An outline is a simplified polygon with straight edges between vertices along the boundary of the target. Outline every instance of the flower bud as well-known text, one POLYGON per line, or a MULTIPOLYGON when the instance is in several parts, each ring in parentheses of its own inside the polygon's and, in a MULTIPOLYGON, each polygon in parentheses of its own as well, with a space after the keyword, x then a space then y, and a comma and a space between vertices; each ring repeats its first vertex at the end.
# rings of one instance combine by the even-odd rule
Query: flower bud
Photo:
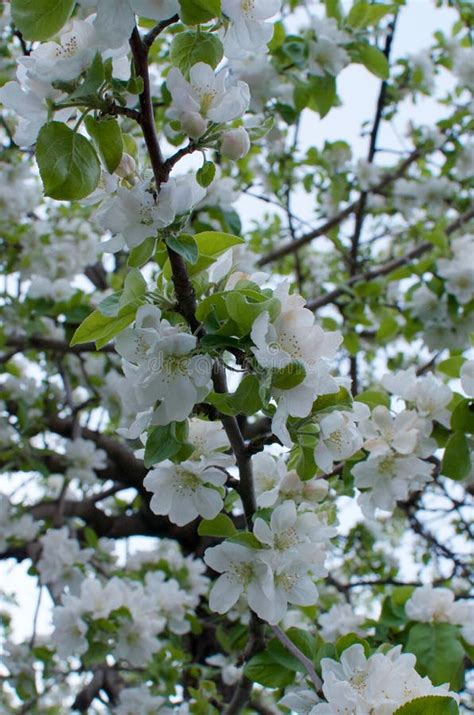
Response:
POLYGON ((181 124, 184 131, 191 139, 198 139, 206 132, 208 122, 197 112, 184 112, 180 118, 181 124))
POLYGON ((136 163, 133 157, 127 153, 123 153, 119 164, 115 171, 118 176, 122 178, 126 178, 135 174, 136 172, 136 163))
POLYGON ((230 130, 223 133, 221 139, 221 153, 229 159, 236 160, 243 158, 248 152, 251 145, 248 133, 243 127, 241 127, 230 130))

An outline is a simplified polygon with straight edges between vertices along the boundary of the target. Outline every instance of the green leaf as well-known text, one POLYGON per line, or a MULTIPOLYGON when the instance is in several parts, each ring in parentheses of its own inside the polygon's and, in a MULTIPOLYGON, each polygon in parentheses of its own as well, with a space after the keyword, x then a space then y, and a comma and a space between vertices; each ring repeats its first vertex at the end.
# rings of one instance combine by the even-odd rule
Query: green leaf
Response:
POLYGON ((360 637, 354 633, 349 633, 338 638, 335 644, 336 652, 339 658, 343 652, 350 647, 355 644, 360 644, 363 646, 366 657, 368 657, 370 653, 370 646, 367 640, 360 637))
POLYGON ((377 47, 366 44, 361 44, 357 46, 357 51, 353 60, 362 64, 373 74, 381 79, 386 80, 389 76, 389 65, 386 56, 377 47))
POLYGON ((314 448, 299 447, 295 452, 298 456, 295 467, 298 475, 302 481, 306 481, 312 479, 315 475, 317 471, 317 466, 314 459, 314 448))
POLYGON ((91 104, 98 100, 97 91, 105 79, 105 72, 103 60, 99 52, 97 52, 87 72, 85 79, 72 93, 69 93, 68 100, 83 98, 88 98, 91 104))
POLYGON ((345 21, 354 28, 364 28, 376 23, 386 15, 394 11, 394 5, 382 5, 370 4, 364 0, 354 3, 345 21))
POLYGON ((467 439, 463 432, 457 431, 452 434, 446 445, 441 467, 441 473, 445 476, 449 477, 455 480, 463 480, 470 474, 471 468, 470 450, 467 439))
POLYGON ((154 253, 155 249, 156 239, 153 237, 149 237, 137 246, 131 249, 127 264, 130 267, 140 268, 150 260, 154 253))
POLYGON ((455 378, 459 377, 461 368, 466 361, 465 357, 457 356, 455 357, 449 358, 439 363, 437 367, 437 370, 451 377, 455 378))
POLYGON ((270 132, 274 125, 274 121, 273 117, 268 117, 258 126, 249 128, 248 131, 249 137, 252 142, 257 141, 265 136, 270 132))
POLYGON ((158 426, 151 429, 148 433, 145 449, 144 462, 146 468, 149 468, 173 456, 179 451, 181 444, 176 438, 174 428, 173 430, 174 422, 165 426, 158 426))
POLYGON ((457 704, 454 699, 441 696, 423 696, 415 699, 394 711, 394 715, 458 715, 459 709, 457 704))
POLYGON ((45 195, 58 200, 77 200, 85 197, 94 191, 98 184, 100 177, 100 164, 94 148, 86 138, 74 132, 62 123, 53 121, 43 126, 39 133, 36 148, 36 157, 44 187, 45 195))
POLYGON ((191 25, 195 25, 207 22, 211 20, 215 17, 221 14, 221 0, 179 0, 180 8, 180 17, 184 24, 191 25))
POLYGON ((390 397, 387 393, 380 391, 371 390, 367 390, 358 394, 354 399, 358 401, 366 404, 372 409, 377 406, 382 405, 388 408, 390 407, 390 397))
POLYGON ((229 539, 232 543, 236 543, 253 549, 262 549, 262 544, 258 540, 253 533, 249 532, 238 532, 235 536, 231 536, 229 539))
POLYGON ((198 534, 201 536, 226 537, 234 536, 238 532, 229 516, 224 514, 220 514, 211 520, 202 520, 198 527, 198 534))
POLYGON ((147 288, 147 284, 138 268, 132 268, 125 278, 124 287, 119 303, 121 308, 137 300, 141 302, 140 299, 145 295, 147 288))
POLYGON ((294 679, 294 672, 289 670, 276 662, 270 653, 265 651, 257 654, 246 665, 244 671, 245 676, 250 680, 266 687, 275 688, 283 688, 290 684, 294 679))
POLYGON ((215 34, 193 31, 189 30, 178 34, 174 37, 170 49, 170 60, 173 65, 179 68, 184 75, 188 75, 190 68, 198 62, 205 62, 215 69, 223 57, 223 47, 222 43, 215 34))
POLYGON ((291 389, 302 383, 306 376, 306 371, 304 365, 299 361, 293 361, 288 365, 280 369, 274 369, 272 372, 272 387, 285 390, 291 389))
POLYGON ((325 0, 326 14, 328 18, 334 18, 339 22, 343 17, 343 13, 341 4, 340 0, 325 0))
MULTIPOLYGON (((228 233, 211 231, 206 231, 194 235, 193 237, 198 247, 199 255, 197 262, 193 265, 188 266, 188 275, 193 276, 206 269, 215 262, 220 255, 233 246, 244 243, 243 239, 228 233)), ((163 276, 167 279, 171 278, 171 269, 169 260, 166 260, 163 269, 163 276)))
POLYGON ((299 67, 303 66, 307 59, 308 55, 308 46, 305 39, 297 35, 288 35, 284 41, 281 48, 285 55, 290 59, 292 63, 299 67))
POLYGON ((240 382, 235 393, 226 393, 224 394, 212 392, 205 400, 214 405, 221 413, 234 416, 240 414, 248 416, 252 415, 262 408, 262 402, 259 393, 259 380, 253 375, 247 375, 240 382))
POLYGON ((166 238, 166 245, 176 253, 182 256, 185 261, 193 265, 197 262, 199 255, 198 247, 195 239, 193 236, 186 234, 182 234, 179 236, 170 236, 166 238))
POLYGON ((120 309, 120 303, 122 295, 122 291, 119 291, 110 295, 109 295, 100 302, 97 307, 100 313, 106 316, 113 317, 117 316, 120 309))
POLYGON ((460 430, 472 434, 474 433, 474 400, 464 399, 458 403, 453 412, 451 418, 451 427, 455 430, 460 430))
POLYGON ((420 675, 429 677, 434 685, 438 685, 448 682, 453 689, 457 690, 462 687, 463 679, 463 670, 464 650, 459 639, 459 631, 457 627, 445 622, 434 622, 430 623, 418 623, 410 628, 405 650, 414 654, 417 659, 416 668, 420 675))
POLYGON ((121 160, 123 152, 123 139, 121 129, 117 120, 113 118, 106 118, 98 120, 89 116, 85 118, 85 123, 88 133, 94 141, 105 166, 110 174, 116 170, 121 160))
POLYGON ((274 298, 268 298, 257 292, 233 290, 228 292, 225 297, 225 305, 228 315, 239 327, 242 335, 249 334, 256 319, 261 313, 265 311, 269 312, 271 319, 275 318, 281 310, 281 306, 278 300, 274 298))
POLYGON ((319 113, 321 118, 325 117, 331 108, 335 105, 337 100, 336 85, 336 79, 332 76, 327 75, 320 77, 315 76, 310 78, 309 85, 309 90, 310 96, 308 104, 309 108, 319 113))
POLYGON ((115 318, 103 315, 99 310, 95 311, 85 319, 75 332, 70 344, 72 346, 90 341, 95 341, 98 349, 99 349, 109 342, 113 337, 126 328, 134 319, 136 314, 137 306, 133 304, 129 304, 123 307, 115 318))
POLYGON ((207 231, 196 234, 194 237, 198 245, 200 254, 211 256, 217 256, 233 246, 244 243, 244 239, 234 235, 223 232, 211 231, 207 231))
POLYGON ((206 161, 200 169, 196 172, 196 178, 198 182, 203 188, 207 188, 211 184, 215 177, 216 171, 215 164, 211 161, 206 161))
POLYGON ((25 39, 43 41, 52 37, 58 33, 68 20, 71 14, 75 4, 75 0, 12 0, 11 5, 12 18, 15 25, 22 34, 25 39))

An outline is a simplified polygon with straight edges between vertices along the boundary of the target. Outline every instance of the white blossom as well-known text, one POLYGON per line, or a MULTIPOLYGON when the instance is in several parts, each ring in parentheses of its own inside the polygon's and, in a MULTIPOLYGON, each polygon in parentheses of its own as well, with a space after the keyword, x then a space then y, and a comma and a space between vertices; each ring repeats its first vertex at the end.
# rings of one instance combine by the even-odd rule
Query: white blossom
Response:
POLYGON ((261 313, 254 322, 251 332, 251 337, 255 346, 252 350, 259 364, 265 368, 284 368, 293 363, 303 364, 306 374, 304 380, 297 386, 288 390, 274 389, 273 393, 278 402, 278 406, 272 422, 273 431, 287 447, 292 444, 286 425, 287 416, 305 417, 310 413, 313 403, 317 396, 338 391, 338 385, 330 375, 327 359, 333 358, 343 336, 338 332, 324 332, 315 322, 313 313, 304 307, 304 299, 297 295, 288 295, 287 283, 281 283, 273 294, 281 301, 281 313, 272 323, 268 312, 261 313))
POLYGON ((240 81, 228 86, 226 80, 226 71, 222 70, 216 74, 210 65, 203 62, 199 62, 191 67, 189 74, 189 81, 185 79, 181 71, 174 66, 167 75, 167 86, 172 98, 172 104, 168 115, 182 122, 183 126, 187 124, 188 130, 193 127, 193 133, 189 135, 197 139, 207 130, 207 121, 218 123, 224 123, 241 117, 248 108, 250 101, 250 94, 248 86, 245 82, 240 81), (200 123, 196 117, 201 117, 204 122, 200 123))
POLYGON ((343 651, 339 663, 326 657, 321 660, 323 684, 322 690, 328 704, 317 704, 309 715, 344 715, 348 713, 382 713, 386 715, 393 715, 396 709, 416 698, 428 695, 449 695, 458 701, 458 696, 450 691, 447 685, 433 686, 428 677, 422 678, 415 670, 416 657, 412 654, 401 652, 402 646, 395 647, 386 654, 376 653, 367 658, 362 645, 356 644, 343 651))
POLYGON ((413 456, 396 456, 392 453, 370 457, 365 461, 357 463, 352 469, 355 480, 355 486, 365 491, 357 498, 365 516, 373 517, 376 508, 391 512, 396 507, 396 502, 406 500, 410 494, 419 490, 432 479, 433 465, 413 456))
POLYGON ((205 461, 195 462, 188 460, 176 465, 167 460, 149 472, 144 481, 145 488, 154 493, 149 506, 155 514, 167 515, 172 523, 182 526, 194 520, 198 515, 206 519, 213 519, 221 510, 223 506, 223 500, 221 495, 215 487, 223 487, 227 477, 221 470, 208 465, 205 461))
POLYGON ((223 41, 226 56, 230 59, 239 59, 246 56, 250 52, 262 52, 273 36, 273 25, 266 21, 273 16, 280 10, 281 0, 222 0, 222 10, 231 22, 225 33, 223 41))
POLYGON ((274 457, 267 452, 263 451, 252 456, 252 464, 253 478, 257 501, 257 505, 262 508, 272 506, 277 500, 281 483, 286 473, 286 467, 283 460, 274 457))
POLYGON ((272 608, 274 591, 273 576, 269 565, 260 558, 260 552, 242 545, 229 542, 225 542, 217 546, 208 548, 205 553, 204 560, 209 567, 221 574, 213 586, 210 594, 209 603, 211 610, 221 613, 225 613, 235 605, 242 594, 246 594, 249 606, 262 619, 267 620, 268 615, 272 608))
POLYGON ((332 606, 328 612, 320 615, 318 620, 320 625, 319 633, 324 640, 330 642, 334 642, 341 636, 351 633, 362 635, 363 631, 359 628, 366 619, 364 616, 357 614, 351 604, 343 603, 345 604, 336 604, 332 606))
POLYGON ((203 399, 209 393, 212 364, 211 358, 206 355, 191 355, 197 344, 196 337, 182 331, 177 327, 171 326, 167 320, 162 320, 160 310, 155 306, 143 306, 138 309, 134 328, 129 328, 121 332, 116 341, 116 349, 124 358, 123 364, 128 392, 127 397, 135 408, 137 413, 136 427, 132 425, 130 434, 138 435, 151 423, 165 425, 173 421, 182 421, 189 415, 194 405, 203 399), (158 400, 159 406, 147 413, 148 408, 153 408, 158 400))
POLYGON ((83 483, 88 484, 94 483, 96 479, 95 471, 106 468, 107 460, 105 451, 101 449, 97 449, 95 445, 92 441, 80 438, 76 438, 68 442, 66 454, 68 463, 66 475, 69 479, 76 479, 83 483))
POLYGON ((354 413, 346 411, 335 411, 322 417, 319 423, 320 429, 319 440, 315 452, 315 462, 324 472, 328 473, 332 470, 334 462, 346 459, 354 454, 362 447, 363 439, 355 421, 368 416, 369 411, 365 404, 354 402, 354 413))
POLYGON ((158 231, 173 223, 176 217, 189 211, 205 197, 205 190, 200 187, 194 177, 190 175, 177 178, 171 178, 161 187, 157 196, 148 181, 138 183, 130 189, 119 186, 115 195, 106 200, 96 213, 96 218, 100 225, 119 238, 110 243, 110 249, 114 252, 121 249, 125 243, 130 248, 137 246, 146 238, 156 236, 158 231))
POLYGON ((41 582, 52 586, 56 593, 60 593, 66 584, 72 591, 77 591, 82 581, 82 575, 79 567, 87 563, 92 557, 94 553, 93 549, 81 549, 76 538, 70 538, 67 526, 59 529, 49 529, 39 540, 42 547, 41 556, 37 563, 37 567, 41 582))
POLYGON ((463 363, 460 373, 461 384, 462 388, 468 397, 474 397, 474 360, 470 360, 463 363))
POLYGON ((148 685, 143 684, 135 687, 129 687, 123 688, 120 692, 120 701, 118 706, 114 710, 114 715, 147 715, 161 715, 162 711, 161 706, 165 703, 165 699, 160 696, 153 696, 150 692, 148 685))

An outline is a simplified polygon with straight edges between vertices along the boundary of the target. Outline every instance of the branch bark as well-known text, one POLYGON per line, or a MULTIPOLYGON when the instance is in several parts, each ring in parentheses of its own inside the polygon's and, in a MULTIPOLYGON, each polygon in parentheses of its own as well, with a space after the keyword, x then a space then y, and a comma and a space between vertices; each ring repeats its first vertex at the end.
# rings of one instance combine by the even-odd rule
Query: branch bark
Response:
MULTIPOLYGON (((367 281, 390 274, 392 272, 418 258, 434 248, 432 242, 424 242, 400 258, 393 259, 386 262, 373 269, 359 273, 351 277, 346 283, 318 298, 308 301, 307 306, 310 310, 315 310, 325 305, 332 303, 341 295, 347 292, 350 287, 355 284, 362 281, 367 281)), ((446 235, 450 235, 460 228, 472 218, 474 218, 474 207, 473 207, 460 216, 445 228, 446 235)))

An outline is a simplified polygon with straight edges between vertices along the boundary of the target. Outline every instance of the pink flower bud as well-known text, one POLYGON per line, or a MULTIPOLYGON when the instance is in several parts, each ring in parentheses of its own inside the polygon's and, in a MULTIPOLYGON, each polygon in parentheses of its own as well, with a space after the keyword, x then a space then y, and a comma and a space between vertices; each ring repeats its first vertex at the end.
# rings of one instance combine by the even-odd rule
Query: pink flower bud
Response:
POLYGON ((241 127, 230 130, 223 133, 221 139, 221 153, 229 159, 236 160, 243 158, 248 152, 251 145, 248 133, 243 127, 241 127))
POLYGON ((130 177, 136 173, 136 163, 132 156, 126 153, 123 153, 121 160, 115 172, 119 177, 124 178, 130 177))
POLYGON ((191 139, 199 139, 206 131, 208 123, 198 112, 184 112, 180 118, 181 124, 184 131, 191 139))

